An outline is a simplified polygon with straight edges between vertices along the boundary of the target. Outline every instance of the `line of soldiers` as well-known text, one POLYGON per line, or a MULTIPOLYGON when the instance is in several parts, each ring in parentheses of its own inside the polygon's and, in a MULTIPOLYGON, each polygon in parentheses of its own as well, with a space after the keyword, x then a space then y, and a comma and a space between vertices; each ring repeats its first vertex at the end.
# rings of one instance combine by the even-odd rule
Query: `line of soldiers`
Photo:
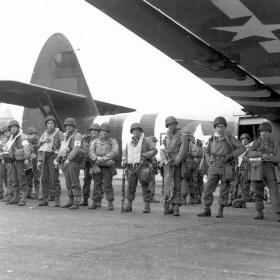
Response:
MULTIPOLYGON (((114 189, 112 183, 113 176, 117 174, 116 165, 119 149, 117 141, 110 136, 111 128, 109 123, 104 123, 100 126, 96 123, 90 125, 90 135, 81 135, 77 129, 76 121, 72 118, 67 118, 64 122, 65 133, 56 128, 56 119, 52 116, 47 116, 45 120, 46 129, 40 138, 35 128, 29 127, 26 135, 20 132, 20 124, 13 119, 2 131, 0 146, 1 151, 0 172, 0 194, 6 204, 24 206, 27 198, 38 198, 40 182, 42 186, 42 198, 38 206, 48 206, 50 201, 54 200, 54 207, 77 209, 82 205, 87 206, 91 210, 100 208, 104 193, 108 204, 108 210, 114 210, 114 189), (61 188, 59 177, 59 169, 63 169, 68 195, 68 201, 63 206, 60 202, 61 188), (81 189, 79 177, 81 169, 84 169, 84 183, 81 189), (90 187, 92 179, 94 183, 91 204, 89 206, 90 187), (3 198, 4 183, 6 187, 6 194, 3 198), (31 192, 34 185, 34 193, 31 192)), ((241 142, 226 132, 227 122, 223 117, 217 117, 214 121, 214 134, 210 138, 204 150, 201 141, 195 141, 190 130, 178 128, 178 121, 174 116, 166 117, 165 123, 167 130, 167 134, 160 152, 160 165, 163 177, 164 214, 180 215, 180 206, 186 203, 186 198, 189 194, 189 205, 202 203, 202 210, 197 216, 202 217, 210 217, 213 200, 213 194, 220 181, 219 208, 216 217, 222 219, 224 208, 231 202, 234 207, 245 207, 247 201, 250 201, 250 186, 252 182, 257 213, 256 219, 263 219, 264 185, 268 184, 273 211, 280 217, 280 200, 275 168, 280 161, 280 154, 278 145, 271 140, 272 127, 266 121, 259 126, 260 137, 249 144, 249 135, 245 134, 241 136, 241 142), (203 185, 203 177, 207 172, 207 182, 203 185), (232 195, 239 192, 239 197, 232 195), (234 179, 236 183, 232 189, 234 179)), ((122 156, 122 165, 125 169, 128 186, 125 196, 127 201, 123 212, 131 212, 138 182, 141 184, 144 204, 143 213, 151 213, 150 203, 156 202, 154 197, 155 189, 155 175, 157 168, 157 162, 155 157, 157 153, 155 137, 145 137, 141 123, 132 123, 130 130, 132 137, 126 144, 122 156)))

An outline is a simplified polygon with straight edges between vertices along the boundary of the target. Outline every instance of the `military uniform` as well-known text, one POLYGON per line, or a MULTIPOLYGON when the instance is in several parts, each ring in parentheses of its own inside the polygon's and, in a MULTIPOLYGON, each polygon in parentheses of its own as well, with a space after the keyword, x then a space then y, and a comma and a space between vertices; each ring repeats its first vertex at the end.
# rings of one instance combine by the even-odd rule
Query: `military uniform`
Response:
MULTIPOLYGON (((89 153, 91 159, 96 166, 99 171, 94 174, 94 186, 92 198, 93 202, 91 209, 95 209, 98 207, 98 203, 102 197, 102 187, 108 202, 108 210, 113 210, 114 192, 112 184, 112 179, 115 172, 115 161, 118 155, 118 144, 116 140, 108 136, 104 137, 101 134, 98 139, 91 144, 89 153)), ((101 132, 104 131, 110 134, 111 128, 108 123, 104 123, 100 126, 101 132)))
POLYGON ((30 146, 31 144, 31 164, 32 168, 31 172, 28 173, 27 177, 28 187, 29 189, 28 194, 28 198, 38 199, 39 194, 40 182, 40 171, 39 171, 37 166, 38 162, 38 154, 39 142, 39 138, 37 134, 38 133, 36 129, 34 127, 30 127, 27 131, 27 141, 28 139, 30 146), (33 185, 35 192, 32 194, 33 185))
MULTIPOLYGON (((226 134, 222 135, 224 136, 216 135, 212 136, 209 140, 208 144, 206 148, 206 158, 208 165, 208 177, 207 182, 204 187, 204 191, 202 196, 203 210, 198 216, 211 216, 211 212, 210 208, 213 203, 214 196, 213 195, 220 180, 221 181, 219 197, 219 212, 216 217, 220 218, 223 217, 223 208, 227 206, 229 196, 230 184, 233 179, 233 175, 234 165, 233 158, 236 158, 245 151, 245 146, 234 137, 226 134)), ((227 126, 226 120, 222 117, 217 117, 214 122, 214 129, 218 125, 222 125, 227 126)))
POLYGON ((85 152, 81 146, 82 139, 82 135, 77 131, 76 126, 76 121, 71 118, 67 118, 64 123, 64 127, 72 126, 73 130, 64 132, 64 138, 61 144, 60 150, 56 162, 62 163, 69 200, 62 208, 78 209, 81 198, 81 188, 79 178, 81 164, 84 162, 85 152))
POLYGON ((134 135, 131 140, 127 144, 123 153, 122 159, 127 168, 128 183, 128 187, 126 197, 128 202, 125 208, 125 212, 129 212, 132 211, 132 203, 135 198, 136 188, 139 180, 140 184, 141 182, 143 200, 145 204, 144 213, 148 213, 151 211, 150 207, 150 203, 153 199, 152 192, 150 185, 154 175, 154 168, 152 160, 153 160, 157 152, 155 145, 151 138, 145 138, 142 127, 139 123, 135 123, 131 125, 130 133, 133 133, 133 130, 139 130, 139 134, 136 138, 134 135), (144 181, 143 175, 145 170, 148 174, 144 181))
POLYGON ((24 170, 26 166, 26 161, 30 160, 31 155, 31 151, 28 147, 28 141, 24 140, 24 136, 19 131, 20 126, 18 122, 14 120, 11 120, 8 126, 11 132, 12 127, 17 127, 17 131, 10 137, 5 146, 5 153, 9 155, 11 165, 13 186, 13 198, 6 204, 17 204, 20 206, 26 206, 26 199, 28 192, 27 178, 24 174, 24 170))
MULTIPOLYGON (((55 195, 55 206, 59 207, 60 205, 61 187, 59 179, 59 169, 55 167, 54 161, 57 157, 61 144, 63 137, 63 133, 59 129, 54 127, 53 129, 47 129, 42 135, 39 142, 38 159, 38 165, 41 170, 41 179, 43 200, 39 204, 39 206, 48 206, 48 200, 51 194, 55 195)), ((47 116, 45 120, 46 126, 49 121, 57 122, 53 116, 47 116)))
POLYGON ((179 207, 183 202, 181 194, 182 170, 182 160, 184 159, 186 151, 186 145, 185 138, 181 130, 182 129, 177 128, 178 121, 172 116, 166 118, 165 123, 167 129, 170 125, 175 124, 176 126, 172 134, 169 130, 167 133, 166 142, 166 146, 161 152, 161 160, 164 164, 164 191, 165 199, 164 214, 174 214, 175 216, 179 216, 179 207), (171 203, 171 209, 168 208, 171 203))
MULTIPOLYGON (((261 137, 256 140, 252 142, 248 149, 248 156, 251 161, 250 164, 252 165, 255 158, 257 163, 257 159, 260 159, 259 163, 260 177, 258 178, 251 174, 252 183, 254 192, 256 210, 258 211, 258 215, 254 218, 259 219, 263 219, 264 217, 263 211, 264 207, 263 201, 264 199, 264 189, 265 183, 268 185, 272 207, 273 211, 278 214, 278 218, 280 222, 280 202, 278 185, 276 179, 276 174, 275 167, 280 161, 280 150, 278 145, 274 142, 269 139, 262 139, 261 137)), ((259 131, 267 131, 272 132, 272 129, 269 123, 265 122, 259 126, 259 131)), ((251 172, 252 174, 252 166, 251 167, 251 172)))

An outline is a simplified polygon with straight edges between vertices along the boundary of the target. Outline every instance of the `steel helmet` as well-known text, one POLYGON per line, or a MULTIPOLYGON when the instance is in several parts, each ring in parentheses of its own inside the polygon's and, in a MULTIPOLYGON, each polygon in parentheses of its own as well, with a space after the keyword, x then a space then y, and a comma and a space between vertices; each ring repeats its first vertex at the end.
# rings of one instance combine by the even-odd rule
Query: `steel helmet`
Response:
POLYGON ((169 125, 173 123, 176 123, 178 126, 178 121, 177 120, 174 116, 170 116, 166 118, 165 121, 165 125, 167 129, 169 125))
POLYGON ((100 131, 100 125, 96 123, 92 123, 90 127, 90 130, 95 130, 100 131))
POLYGON ((64 122, 64 126, 70 125, 74 127, 76 127, 76 121, 72 118, 66 118, 64 122))
POLYGON ((214 127, 215 129, 217 125, 222 124, 226 127, 227 127, 227 123, 224 117, 220 116, 218 117, 216 117, 214 121, 214 127))
POLYGON ((248 138, 246 139, 250 140, 250 138, 249 134, 245 133, 244 133, 240 136, 240 140, 244 139, 242 138, 248 138))
POLYGON ((111 127, 109 123, 105 122, 101 124, 100 129, 101 130, 109 132, 111 132, 111 127))
POLYGON ((272 127, 270 123, 268 122, 264 122, 262 123, 261 123, 258 129, 260 131, 267 131, 272 132, 272 127))
POLYGON ((47 122, 50 121, 54 121, 52 122, 56 123, 56 120, 54 116, 50 115, 48 115, 45 119, 45 124, 49 123, 47 122))
POLYGON ((131 134, 133 130, 136 129, 141 129, 139 130, 143 131, 143 129, 140 123, 134 123, 131 125, 130 132, 131 134))
POLYGON ((192 138, 193 135, 191 131, 186 127, 185 126, 182 130, 182 133, 186 136, 191 136, 192 138))
POLYGON ((13 126, 18 126, 16 127, 20 128, 19 122, 15 120, 11 120, 8 125, 8 129, 9 129, 13 126))
POLYGON ((27 134, 29 135, 34 133, 38 133, 38 132, 35 127, 29 127, 27 130, 27 134))

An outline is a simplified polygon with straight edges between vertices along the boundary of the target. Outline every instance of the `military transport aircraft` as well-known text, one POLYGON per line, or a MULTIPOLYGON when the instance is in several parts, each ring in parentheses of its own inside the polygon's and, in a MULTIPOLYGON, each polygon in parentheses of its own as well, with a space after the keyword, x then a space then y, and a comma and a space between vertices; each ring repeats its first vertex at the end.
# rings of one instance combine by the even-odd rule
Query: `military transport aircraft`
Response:
MULTIPOLYGON (((70 116, 76 119, 79 130, 84 133, 88 132, 89 125, 94 121, 100 124, 105 121, 110 123, 112 127, 112 134, 117 140, 121 148, 126 143, 130 137, 130 127, 133 122, 141 122, 146 136, 154 135, 160 140, 157 144, 159 149, 166 131, 164 123, 167 114, 157 113, 145 114, 138 112, 133 109, 100 101, 94 100, 92 94, 89 89, 74 49, 67 38, 62 33, 54 33, 46 42, 42 49, 36 62, 30 84, 17 81, 7 80, 0 81, 0 98, 1 102, 23 106, 25 107, 23 115, 23 128, 24 132, 29 126, 35 126, 40 133, 45 129, 44 116, 52 114, 56 117, 59 127, 63 129, 63 120, 70 116)), ((211 119, 198 121, 200 120, 181 118, 177 118, 181 127, 187 126, 198 137, 202 140, 213 132, 213 124, 211 119)), ((229 122, 229 130, 233 131, 233 122, 229 122)), ((122 148, 118 157, 121 158, 121 154, 122 148)))
POLYGON ((271 121, 276 132, 276 137, 280 138, 280 20, 279 16, 280 2, 276 0, 171 0, 85 0, 157 48, 184 67, 199 77, 226 96, 231 98, 244 107, 245 112, 262 117, 271 121))

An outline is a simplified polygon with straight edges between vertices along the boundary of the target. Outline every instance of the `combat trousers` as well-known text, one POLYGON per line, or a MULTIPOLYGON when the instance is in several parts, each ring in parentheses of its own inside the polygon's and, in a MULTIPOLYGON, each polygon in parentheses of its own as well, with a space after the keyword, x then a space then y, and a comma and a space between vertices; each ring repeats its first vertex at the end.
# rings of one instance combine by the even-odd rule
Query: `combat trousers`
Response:
POLYGON ((66 185, 69 197, 81 197, 81 188, 79 179, 80 169, 80 164, 75 162, 70 162, 64 166, 64 172, 66 185))
POLYGON ((103 194, 103 190, 105 193, 107 201, 113 201, 114 199, 114 192, 112 184, 113 173, 113 169, 110 167, 102 167, 100 166, 101 171, 99 174, 95 174, 93 179, 94 181, 94 186, 93 191, 92 200, 97 202, 101 201, 103 194))
MULTIPOLYGON (((129 175, 128 180, 128 187, 126 197, 128 200, 132 201, 135 199, 135 195, 137 186, 139 179, 139 171, 129 175)), ((141 183, 142 189, 142 193, 143 201, 146 202, 150 202, 152 199, 152 192, 149 183, 141 183)), ((132 166, 128 166, 128 171, 132 171, 132 166)))
POLYGON ((181 185, 182 181, 181 172, 181 166, 177 167, 175 167, 174 174, 174 184, 173 195, 171 199, 170 198, 170 203, 173 204, 179 204, 179 205, 183 204, 183 200, 181 194, 181 185))
POLYGON ((33 185, 35 190, 39 190, 40 184, 40 172, 37 167, 37 158, 34 158, 32 161, 32 174, 31 172, 28 176, 27 174, 28 189, 29 187, 29 193, 33 192, 32 191, 33 185))
POLYGON ((4 178, 6 171, 5 173, 6 169, 5 164, 2 159, 1 161, 0 159, 0 194, 3 195, 4 191, 4 178))
POLYGON ((240 177, 241 195, 241 199, 242 199, 247 202, 249 202, 251 201, 250 188, 251 182, 249 181, 248 174, 248 170, 241 170, 240 173, 240 177))
POLYGON ((13 190, 15 193, 19 193, 21 192, 27 194, 28 192, 27 178, 23 175, 24 167, 24 161, 22 160, 17 161, 17 160, 11 163, 12 170, 13 186, 13 190))
POLYGON ((41 178, 42 188, 42 192, 43 198, 47 199, 49 195, 53 194, 58 197, 60 196, 61 192, 61 190, 59 180, 59 169, 56 169, 54 163, 55 158, 56 160, 56 154, 54 153, 50 153, 46 152, 44 156, 44 160, 42 166, 42 174, 41 178), (56 190, 52 192, 51 190, 56 190))
POLYGON ((263 203, 264 197, 264 188, 265 184, 267 184, 269 189, 270 197, 272 208, 274 212, 280 212, 280 205, 279 190, 278 185, 276 180, 276 176, 275 169, 273 164, 268 163, 263 165, 263 176, 264 180, 262 181, 253 181, 252 183, 254 192, 255 200, 255 205, 257 210, 261 210, 265 208, 263 203))
POLYGON ((224 178, 218 174, 210 174, 206 183, 204 187, 204 191, 202 197, 202 201, 204 209, 206 210, 210 209, 210 208, 213 203, 214 198, 213 194, 215 191, 217 187, 220 180, 221 180, 220 190, 219 197, 219 205, 226 207, 228 205, 229 193, 230 189, 231 181, 227 180, 224 180, 224 178))
POLYGON ((152 177, 151 180, 151 182, 149 184, 149 188, 151 192, 151 196, 154 197, 155 193, 155 189, 156 183, 155 178, 155 174, 154 174, 150 177, 152 177))
POLYGON ((90 175, 91 162, 86 161, 84 171, 84 181, 82 190, 82 194, 83 198, 87 200, 90 196, 90 188, 92 177, 91 173, 90 175))
POLYGON ((184 180, 184 184, 182 181, 181 186, 181 192, 182 196, 187 196, 189 194, 191 198, 194 198, 196 195, 196 187, 195 183, 194 176, 196 176, 196 172, 192 170, 191 172, 190 170, 189 176, 185 176, 183 180, 184 180))
POLYGON ((11 195, 13 192, 13 180, 12 167, 12 163, 7 163, 3 164, 5 165, 5 171, 7 179, 7 181, 6 186, 7 190, 6 194, 9 195, 11 195))
POLYGON ((198 194, 201 198, 201 196, 203 192, 204 185, 203 178, 204 177, 203 174, 202 170, 197 170, 197 175, 196 173, 197 177, 196 188, 197 196, 198 194))

